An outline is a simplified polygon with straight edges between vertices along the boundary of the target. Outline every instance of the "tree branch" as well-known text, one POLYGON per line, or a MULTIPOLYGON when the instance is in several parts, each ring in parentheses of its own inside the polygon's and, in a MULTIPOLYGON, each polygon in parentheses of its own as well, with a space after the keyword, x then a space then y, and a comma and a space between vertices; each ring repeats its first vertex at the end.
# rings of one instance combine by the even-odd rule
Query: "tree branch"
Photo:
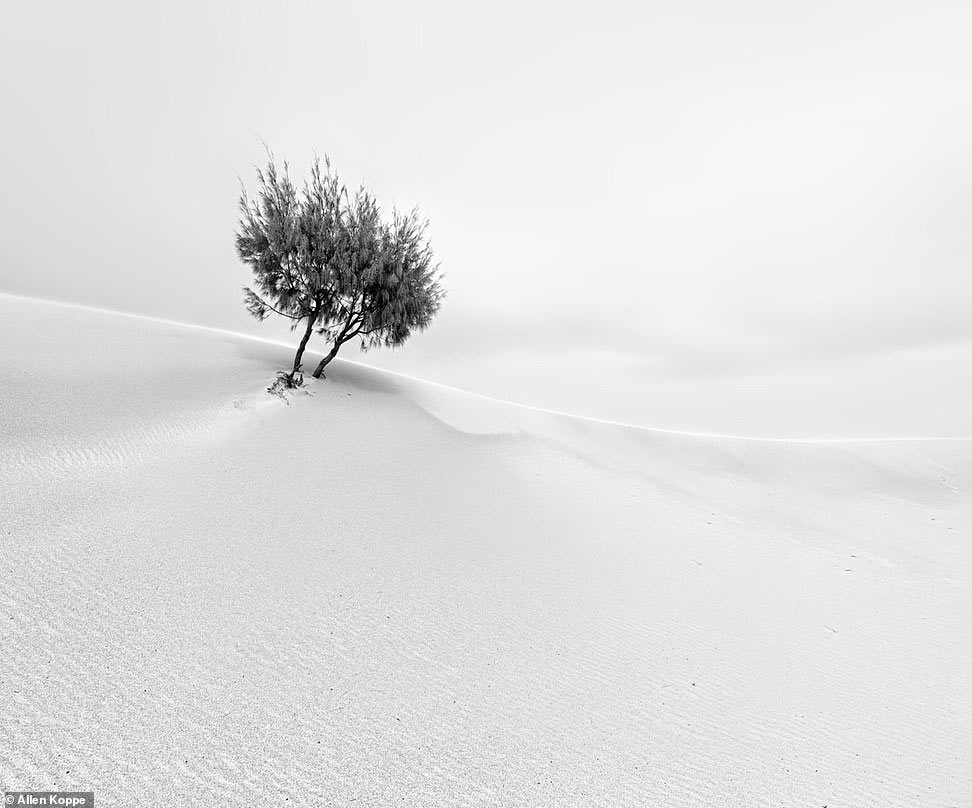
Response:
POLYGON ((246 304, 249 311, 256 317, 262 321, 266 316, 264 310, 270 310, 280 315, 296 321, 303 319, 303 315, 297 316, 281 311, 273 306, 257 294, 249 287, 244 286, 243 290, 245 294, 246 304))
POLYGON ((265 301, 261 298, 258 298, 262 304, 271 310, 280 315, 298 321, 303 319, 304 315, 299 316, 295 316, 281 311, 277 309, 265 301))

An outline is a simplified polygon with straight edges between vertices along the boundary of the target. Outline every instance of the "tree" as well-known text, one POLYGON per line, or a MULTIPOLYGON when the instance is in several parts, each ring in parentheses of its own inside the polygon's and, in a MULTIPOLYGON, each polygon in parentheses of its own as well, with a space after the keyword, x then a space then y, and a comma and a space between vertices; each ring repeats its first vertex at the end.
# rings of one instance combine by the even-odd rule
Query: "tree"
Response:
POLYGON ((325 157, 324 167, 315 159, 309 180, 299 193, 290 179, 287 163, 279 172, 270 153, 266 169, 256 171, 260 191, 254 201, 243 190, 240 201, 241 219, 235 242, 239 257, 253 272, 256 290, 244 286, 245 307, 261 322, 273 313, 291 319, 291 329, 304 328, 288 379, 294 384, 300 374, 303 353, 314 330, 327 337, 333 346, 312 374, 318 379, 345 342, 358 338, 364 350, 380 345, 401 346, 414 331, 424 330, 439 310, 444 294, 427 235, 427 226, 415 210, 406 216, 395 211, 386 223, 374 197, 362 187, 352 200, 325 157))

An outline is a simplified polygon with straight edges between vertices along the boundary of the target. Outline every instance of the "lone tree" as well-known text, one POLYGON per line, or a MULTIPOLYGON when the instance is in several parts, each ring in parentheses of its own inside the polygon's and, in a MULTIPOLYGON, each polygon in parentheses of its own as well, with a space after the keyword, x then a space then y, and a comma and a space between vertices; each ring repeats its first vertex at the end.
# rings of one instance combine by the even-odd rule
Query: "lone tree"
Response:
POLYGON ((373 196, 362 187, 352 199, 328 162, 315 159, 309 180, 299 192, 291 180, 286 162, 279 171, 271 153, 266 169, 257 171, 259 190, 255 200, 242 191, 240 202, 241 217, 236 239, 237 254, 252 270, 256 288, 244 287, 245 304, 250 313, 262 322, 272 313, 291 319, 291 330, 303 329, 288 382, 297 384, 304 350, 314 330, 328 338, 332 348, 312 373, 318 379, 345 342, 360 338, 362 348, 402 345, 415 330, 425 330, 439 309, 444 293, 424 224, 416 210, 408 214, 393 213, 386 222, 373 196))

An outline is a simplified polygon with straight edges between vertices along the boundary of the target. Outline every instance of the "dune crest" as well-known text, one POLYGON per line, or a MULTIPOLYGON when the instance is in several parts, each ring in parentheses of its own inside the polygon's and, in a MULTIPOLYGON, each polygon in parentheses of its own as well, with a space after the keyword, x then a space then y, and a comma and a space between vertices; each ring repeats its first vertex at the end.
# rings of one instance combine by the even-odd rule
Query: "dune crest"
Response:
POLYGON ((972 656, 972 442, 958 440, 787 442, 684 435, 614 425, 496 402, 337 360, 329 379, 282 403, 264 392, 276 369, 287 366, 290 348, 215 331, 76 308, 0 296, 0 474, 4 519, 0 534, 0 620, 6 652, 0 658, 0 788, 95 790, 99 804, 209 805, 264 801, 304 805, 537 806, 746 805, 962 805, 972 802, 972 695, 965 683, 972 656))

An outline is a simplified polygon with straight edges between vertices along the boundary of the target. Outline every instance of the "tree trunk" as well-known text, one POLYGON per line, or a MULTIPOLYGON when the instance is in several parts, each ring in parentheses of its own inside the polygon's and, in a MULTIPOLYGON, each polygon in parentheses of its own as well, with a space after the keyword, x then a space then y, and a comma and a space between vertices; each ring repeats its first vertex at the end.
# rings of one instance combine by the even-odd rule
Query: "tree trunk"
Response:
POLYGON ((308 315, 308 321, 306 329, 297 349, 291 376, 299 372, 303 353, 311 335, 316 319, 315 313, 308 315))
POLYGON ((324 369, 337 354, 341 344, 340 342, 336 342, 328 354, 320 362, 313 373, 313 377, 318 379, 322 377, 324 369))
POLYGON ((335 339, 331 351, 322 360, 316 368, 313 374, 314 378, 322 378, 324 367, 332 361, 337 354, 341 346, 360 332, 362 327, 360 320, 356 322, 355 318, 362 315, 351 306, 344 327, 335 339), (357 325, 357 330, 351 331, 353 324, 357 325))

